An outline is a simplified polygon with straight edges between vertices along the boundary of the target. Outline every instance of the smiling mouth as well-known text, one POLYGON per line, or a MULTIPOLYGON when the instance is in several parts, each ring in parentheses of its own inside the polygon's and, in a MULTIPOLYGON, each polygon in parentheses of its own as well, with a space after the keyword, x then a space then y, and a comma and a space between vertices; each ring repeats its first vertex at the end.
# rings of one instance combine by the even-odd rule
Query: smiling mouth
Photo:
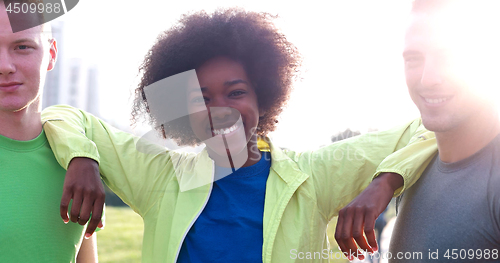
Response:
POLYGON ((212 132, 216 135, 225 135, 230 133, 240 127, 239 126, 236 122, 235 124, 229 127, 225 128, 217 129, 213 129, 212 132))
POLYGON ((429 103, 430 104, 436 104, 444 102, 448 100, 450 98, 443 97, 445 98, 424 98, 425 102, 429 103))

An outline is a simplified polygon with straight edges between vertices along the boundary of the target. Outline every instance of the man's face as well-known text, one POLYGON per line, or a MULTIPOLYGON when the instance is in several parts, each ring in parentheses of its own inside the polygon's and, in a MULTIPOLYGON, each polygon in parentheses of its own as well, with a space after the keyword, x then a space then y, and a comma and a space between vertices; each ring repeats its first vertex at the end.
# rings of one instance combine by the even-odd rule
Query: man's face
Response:
POLYGON ((0 112, 15 112, 25 109, 32 104, 38 106, 40 99, 41 88, 45 79, 46 72, 54 67, 57 50, 54 40, 49 43, 48 37, 42 34, 42 27, 40 26, 21 31, 16 33, 12 33, 11 26, 3 3, 0 3, 0 112))
POLYGON ((440 132, 449 131, 465 123, 484 108, 485 100, 474 91, 472 83, 467 81, 467 74, 472 71, 463 69, 469 67, 477 67, 482 65, 467 65, 465 58, 474 50, 456 48, 464 38, 450 28, 442 27, 436 23, 443 20, 437 20, 425 15, 415 14, 406 33, 403 56, 404 57, 406 81, 410 95, 421 114, 424 126, 431 131, 440 132))

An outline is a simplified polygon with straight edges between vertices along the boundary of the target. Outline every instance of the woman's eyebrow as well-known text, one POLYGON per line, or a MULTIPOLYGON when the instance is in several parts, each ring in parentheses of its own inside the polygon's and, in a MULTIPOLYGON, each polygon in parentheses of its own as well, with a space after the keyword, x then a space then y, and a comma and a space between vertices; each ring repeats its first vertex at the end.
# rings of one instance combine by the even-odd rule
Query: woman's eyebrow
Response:
MULTIPOLYGON (((226 87, 229 87, 238 84, 242 83, 247 84, 248 84, 248 82, 244 80, 240 79, 235 79, 237 80, 225 81, 223 85, 226 87)), ((198 89, 196 88, 189 91, 190 93, 193 92, 199 92, 201 89, 201 92, 204 92, 208 90, 208 87, 201 87, 198 89)))
POLYGON ((237 79, 237 80, 228 81, 224 82, 224 86, 230 86, 235 85, 241 83, 248 84, 247 82, 241 79, 237 79))

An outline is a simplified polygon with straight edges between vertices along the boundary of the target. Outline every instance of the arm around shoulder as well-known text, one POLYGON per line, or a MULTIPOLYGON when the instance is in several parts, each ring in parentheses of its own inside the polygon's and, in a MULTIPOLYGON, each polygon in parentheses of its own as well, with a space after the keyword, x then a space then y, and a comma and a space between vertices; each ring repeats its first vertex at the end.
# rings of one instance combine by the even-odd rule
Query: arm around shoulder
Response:
POLYGON ((64 168, 67 169, 71 160, 76 157, 86 157, 99 162, 100 159, 98 150, 92 138, 88 138, 87 129, 88 131, 86 113, 73 107, 65 105, 58 105, 54 106, 51 106, 42 111, 42 121, 44 130, 55 156, 60 165, 64 168))
POLYGON ((316 189, 319 206, 323 208, 329 219, 337 214, 339 210, 350 202, 369 185, 378 166, 389 156, 406 146, 413 143, 421 135, 427 131, 421 125, 421 120, 417 119, 389 130, 378 132, 368 133, 328 145, 312 152, 294 156, 302 170, 311 175, 313 181, 316 189))
POLYGON ((138 150, 137 145, 139 138, 115 128, 91 114, 69 106, 52 106, 45 109, 42 113, 42 119, 47 138, 59 163, 65 168, 74 157, 86 157, 96 160, 99 164, 99 170, 106 184, 126 203, 141 214, 147 210, 157 198, 152 196, 162 194, 161 189, 175 174, 170 159, 170 154, 164 147, 162 152, 158 151, 159 146, 152 144, 147 146, 156 147, 154 154, 138 150))
POLYGON ((437 152, 437 143, 434 133, 426 130, 422 125, 412 138, 407 146, 386 157, 377 168, 374 178, 383 173, 396 173, 402 176, 404 180, 404 185, 395 192, 394 196, 401 194, 405 189, 412 186, 420 177, 425 169, 437 152))

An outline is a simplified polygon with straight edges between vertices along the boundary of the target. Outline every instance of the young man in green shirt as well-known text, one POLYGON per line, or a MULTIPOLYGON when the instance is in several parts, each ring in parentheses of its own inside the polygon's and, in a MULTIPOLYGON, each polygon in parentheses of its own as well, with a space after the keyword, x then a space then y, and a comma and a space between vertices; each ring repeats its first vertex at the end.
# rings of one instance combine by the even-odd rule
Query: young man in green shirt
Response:
POLYGON ((96 189, 92 190, 81 184, 72 167, 65 179, 65 172, 56 161, 42 129, 41 113, 41 91, 47 72, 54 68, 57 55, 56 41, 51 37, 49 26, 40 21, 40 15, 27 14, 17 19, 8 16, 3 0, 0 5, 0 184, 0 262, 75 262, 77 255, 79 262, 97 262, 96 240, 94 236, 88 240, 83 238, 86 233, 88 239, 99 223, 104 199, 102 186, 98 177, 86 182, 96 189), (32 22, 39 25, 13 33, 13 23, 23 23, 32 22), (66 224, 69 220, 65 211, 70 199, 74 199, 70 219, 81 224, 66 224), (86 231, 84 227, 90 216, 93 211, 93 219, 86 231), (65 222, 60 221, 61 213, 65 222), (61 203, 61 195, 65 196, 61 203))

